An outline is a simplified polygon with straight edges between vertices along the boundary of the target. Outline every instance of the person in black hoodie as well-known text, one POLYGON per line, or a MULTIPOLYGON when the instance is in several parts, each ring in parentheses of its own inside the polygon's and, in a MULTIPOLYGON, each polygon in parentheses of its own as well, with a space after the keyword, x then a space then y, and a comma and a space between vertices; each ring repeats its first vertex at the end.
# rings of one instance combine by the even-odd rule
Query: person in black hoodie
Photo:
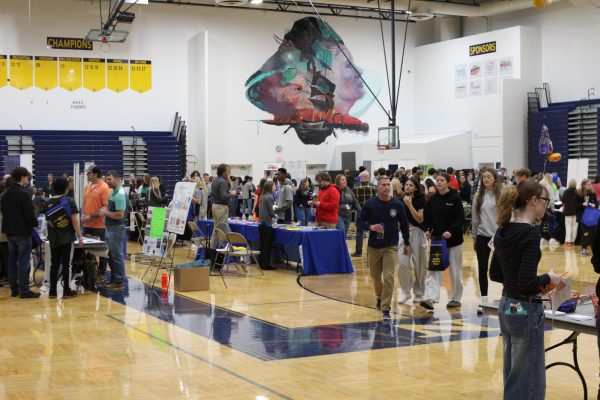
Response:
POLYGON ((586 208, 590 207, 595 209, 598 205, 591 179, 583 179, 581 186, 577 193, 577 222, 579 222, 582 229, 581 246, 582 247, 581 254, 583 256, 589 256, 588 245, 593 242, 593 235, 595 230, 595 226, 587 226, 581 221, 586 208))
POLYGON ((569 182, 568 187, 563 194, 562 198, 563 208, 563 213, 565 217, 565 227, 566 231, 565 238, 565 247, 572 247, 574 244, 576 239, 578 226, 577 217, 577 194, 576 189, 577 183, 575 179, 571 179, 569 182))
MULTIPOLYGON (((424 226, 428 240, 433 236, 444 236, 449 251, 451 284, 452 288, 452 296, 447 304, 448 308, 460 307, 463 289, 462 278, 462 270, 463 266, 462 253, 464 214, 463 206, 458 192, 449 187, 450 175, 442 171, 436 178, 437 191, 426 204, 424 215, 424 226)), ((443 277, 443 271, 427 271, 425 295, 419 305, 428 310, 434 310, 434 302, 439 302, 441 281, 443 277)))
POLYGON ((511 186, 504 189, 498 202, 498 229, 494 237, 494 250, 490 270, 490 278, 494 281, 504 284, 498 312, 504 347, 504 399, 543 399, 545 395, 544 314, 540 293, 552 282, 558 289, 564 287, 564 282, 560 276, 553 272, 537 276, 537 269, 541 256, 540 246, 541 234, 538 226, 546 211, 547 206, 550 201, 547 190, 537 182, 529 180, 520 183, 516 188, 511 186), (510 222, 514 212, 515 216, 514 222, 510 222))
MULTIPOLYGON (((595 272, 600 274, 600 235, 596 234, 592 245, 592 249, 593 255, 591 261, 595 272)), ((598 312, 596 327, 597 325, 597 336, 599 355, 600 357, 600 312, 598 312)), ((600 299, 600 276, 596 285, 596 294, 600 299)), ((599 396, 600 394, 600 387, 599 389, 599 396)))
POLYGON ((41 294, 32 292, 29 288, 28 272, 32 248, 31 230, 39 225, 34 214, 34 208, 31 196, 24 188, 29 182, 29 173, 26 168, 18 166, 11 173, 14 182, 6 191, 2 198, 0 205, 3 217, 2 226, 2 233, 7 234, 9 251, 8 270, 11 292, 11 297, 36 298, 41 294))

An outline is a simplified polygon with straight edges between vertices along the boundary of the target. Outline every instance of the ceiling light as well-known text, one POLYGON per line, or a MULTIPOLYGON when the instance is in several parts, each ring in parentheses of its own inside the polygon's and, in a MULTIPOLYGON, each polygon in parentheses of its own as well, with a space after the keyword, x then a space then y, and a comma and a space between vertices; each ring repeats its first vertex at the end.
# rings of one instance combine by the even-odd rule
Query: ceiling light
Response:
POLYGON ((250 0, 251 4, 258 5, 263 3, 263 0, 251 0, 251 2, 250 0))

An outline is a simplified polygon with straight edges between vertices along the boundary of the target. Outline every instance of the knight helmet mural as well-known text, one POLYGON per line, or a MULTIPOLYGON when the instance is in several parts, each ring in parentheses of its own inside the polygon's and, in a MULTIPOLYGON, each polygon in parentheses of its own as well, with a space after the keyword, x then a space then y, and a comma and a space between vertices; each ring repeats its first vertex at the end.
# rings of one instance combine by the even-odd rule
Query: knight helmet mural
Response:
POLYGON ((373 103, 373 96, 367 94, 362 78, 363 71, 355 65, 352 55, 338 34, 326 23, 314 17, 307 17, 296 21, 290 31, 281 39, 275 38, 280 44, 276 52, 247 81, 245 85, 247 99, 258 108, 273 115, 273 119, 261 121, 270 125, 288 126, 294 129, 303 143, 317 145, 322 143, 337 129, 346 130, 366 134, 370 128, 357 117, 373 103))

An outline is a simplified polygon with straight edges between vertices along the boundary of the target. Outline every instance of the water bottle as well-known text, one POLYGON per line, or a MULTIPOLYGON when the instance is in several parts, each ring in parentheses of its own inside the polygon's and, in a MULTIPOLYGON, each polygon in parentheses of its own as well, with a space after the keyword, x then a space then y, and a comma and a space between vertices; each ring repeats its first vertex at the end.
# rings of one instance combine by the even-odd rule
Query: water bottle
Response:
POLYGON ((163 273, 161 278, 162 288, 162 289, 167 290, 168 288, 168 277, 166 273, 163 273))
MULTIPOLYGON (((377 232, 376 237, 379 240, 383 240, 384 238, 384 232, 377 232)), ((378 224, 382 226, 383 227, 384 227, 384 223, 380 223, 378 224)))

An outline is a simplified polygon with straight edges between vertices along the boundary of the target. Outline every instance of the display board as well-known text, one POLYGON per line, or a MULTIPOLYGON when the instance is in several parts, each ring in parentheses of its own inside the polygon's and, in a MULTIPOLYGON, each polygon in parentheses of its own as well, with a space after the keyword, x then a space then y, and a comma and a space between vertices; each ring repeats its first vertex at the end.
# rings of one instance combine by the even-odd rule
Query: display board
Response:
POLYGON ((106 88, 106 60, 97 58, 83 58, 83 82, 84 88, 94 92, 101 90, 106 88))
POLYGON ((33 85, 33 57, 29 56, 11 55, 10 58, 10 85, 20 90, 27 89, 33 85))
POLYGON ((5 55, 0 55, 0 88, 6 86, 8 74, 7 73, 7 68, 8 70, 7 63, 7 56, 5 55))
POLYGON ((43 90, 49 90, 57 87, 58 83, 58 78, 57 69, 58 61, 57 57, 53 57, 35 56, 35 86, 43 90))
POLYGON ((149 207, 147 214, 147 222, 145 228, 144 240, 142 254, 149 256, 161 256, 165 254, 169 234, 165 228, 165 222, 170 210, 165 208, 153 207, 149 207))
POLYGON ((181 235, 184 234, 190 207, 196 184, 193 182, 178 182, 175 187, 172 202, 170 206, 170 214, 168 218, 167 227, 168 232, 176 233, 181 235))
POLYGON ((60 57, 59 62, 59 84, 61 88, 71 91, 82 87, 82 58, 60 57))
POLYGON ((151 89, 152 87, 152 66, 150 60, 130 60, 130 88, 135 91, 142 93, 151 89))
POLYGON ((128 60, 116 59, 107 59, 107 87, 111 90, 118 92, 128 89, 129 85, 129 75, 128 60))

